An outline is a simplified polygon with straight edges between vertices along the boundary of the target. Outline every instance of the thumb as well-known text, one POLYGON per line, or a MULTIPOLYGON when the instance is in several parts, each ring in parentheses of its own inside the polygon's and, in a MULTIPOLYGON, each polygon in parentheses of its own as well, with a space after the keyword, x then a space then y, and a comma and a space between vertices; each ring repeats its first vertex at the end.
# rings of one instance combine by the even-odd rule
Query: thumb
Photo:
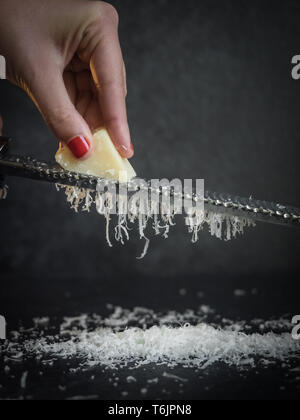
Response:
POLYGON ((66 144, 77 159, 83 159, 88 157, 93 148, 93 137, 91 131, 83 117, 77 111, 68 94, 60 69, 54 66, 51 68, 48 64, 39 68, 47 68, 46 74, 40 75, 36 75, 30 87, 30 92, 33 99, 43 116, 46 122, 52 130, 58 139, 66 144))

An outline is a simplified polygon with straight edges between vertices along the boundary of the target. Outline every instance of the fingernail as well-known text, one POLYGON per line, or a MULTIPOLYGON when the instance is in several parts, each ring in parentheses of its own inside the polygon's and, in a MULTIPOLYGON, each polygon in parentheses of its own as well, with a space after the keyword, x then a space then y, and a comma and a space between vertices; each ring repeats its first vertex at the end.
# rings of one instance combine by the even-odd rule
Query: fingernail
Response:
POLYGON ((129 159, 133 157, 134 155, 134 147, 132 143, 133 142, 130 142, 129 153, 128 157, 129 159))
POLYGON ((77 136, 73 138, 67 143, 69 148, 73 154, 77 159, 80 159, 84 157, 90 150, 90 142, 83 136, 77 136))
POLYGON ((120 145, 122 146, 119 146, 119 150, 122 152, 128 152, 128 148, 124 145, 120 145))

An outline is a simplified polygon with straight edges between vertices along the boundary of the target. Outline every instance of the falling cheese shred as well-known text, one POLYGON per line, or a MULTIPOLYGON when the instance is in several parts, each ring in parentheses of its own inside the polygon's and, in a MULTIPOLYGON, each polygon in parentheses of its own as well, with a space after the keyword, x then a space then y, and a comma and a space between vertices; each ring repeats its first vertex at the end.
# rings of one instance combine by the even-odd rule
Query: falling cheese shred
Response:
MULTIPOLYGON (((112 203, 112 195, 108 192, 93 191, 81 188, 56 184, 57 190, 64 190, 67 201, 75 212, 84 211, 90 212, 94 204, 97 212, 106 219, 106 239, 109 246, 113 246, 111 235, 111 225, 115 220, 115 240, 123 245, 130 239, 131 225, 137 223, 137 228, 141 239, 145 241, 144 249, 141 255, 138 259, 143 259, 147 254, 150 244, 150 240, 146 235, 146 230, 149 228, 153 230, 154 235, 168 239, 170 230, 172 227, 176 226, 175 217, 178 216, 175 209, 171 208, 167 210, 162 208, 159 214, 152 213, 152 208, 150 204, 148 206, 144 203, 137 205, 128 206, 128 210, 127 214, 116 214, 111 213, 112 203), (148 208, 148 214, 145 214, 144 208, 148 208)), ((212 236, 218 239, 228 241, 236 238, 244 233, 245 228, 256 226, 254 220, 243 217, 234 216, 229 214, 219 214, 212 211, 205 210, 193 218, 185 217, 185 223, 191 236, 191 240, 195 245, 199 240, 199 234, 206 226, 212 236)), ((120 197, 117 197, 117 204, 121 201, 120 197)))

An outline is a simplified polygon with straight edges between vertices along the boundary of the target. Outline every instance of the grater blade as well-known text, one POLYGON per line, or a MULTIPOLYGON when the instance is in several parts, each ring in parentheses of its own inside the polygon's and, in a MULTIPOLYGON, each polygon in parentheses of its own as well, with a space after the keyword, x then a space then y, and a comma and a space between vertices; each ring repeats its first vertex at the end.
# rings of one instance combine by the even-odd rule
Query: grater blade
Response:
MULTIPOLYGON (((300 209, 294 207, 258 200, 251 198, 244 198, 228 194, 206 191, 204 197, 205 209, 220 214, 228 214, 232 216, 247 218, 255 221, 289 226, 300 227, 300 209)), ((99 181, 107 186, 117 183, 107 180, 101 180, 97 177, 79 174, 66 171, 56 164, 50 164, 28 157, 22 157, 5 154, 1 152, 1 141, 0 143, 0 178, 4 179, 4 176, 12 176, 26 178, 33 180, 42 181, 93 190, 97 190, 97 186, 99 181)), ((149 192, 152 188, 149 182, 149 192)), ((6 147, 2 145, 2 150, 6 147)), ((134 192, 134 188, 129 189, 134 192)), ((135 191, 138 191, 138 186, 135 191)))

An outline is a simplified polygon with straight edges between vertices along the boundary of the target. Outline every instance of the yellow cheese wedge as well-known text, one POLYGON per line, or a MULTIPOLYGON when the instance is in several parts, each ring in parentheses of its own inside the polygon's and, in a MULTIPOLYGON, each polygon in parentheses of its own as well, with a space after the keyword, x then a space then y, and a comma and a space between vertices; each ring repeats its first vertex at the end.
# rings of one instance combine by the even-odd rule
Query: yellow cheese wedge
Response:
POLYGON ((94 176, 105 179, 108 179, 120 182, 128 182, 134 178, 136 174, 133 168, 127 159, 123 159, 118 152, 115 147, 106 129, 101 129, 94 133, 95 148, 90 157, 85 160, 79 160, 75 158, 69 148, 62 143, 56 155, 56 160, 59 165, 67 171, 76 172, 82 174, 94 176))

